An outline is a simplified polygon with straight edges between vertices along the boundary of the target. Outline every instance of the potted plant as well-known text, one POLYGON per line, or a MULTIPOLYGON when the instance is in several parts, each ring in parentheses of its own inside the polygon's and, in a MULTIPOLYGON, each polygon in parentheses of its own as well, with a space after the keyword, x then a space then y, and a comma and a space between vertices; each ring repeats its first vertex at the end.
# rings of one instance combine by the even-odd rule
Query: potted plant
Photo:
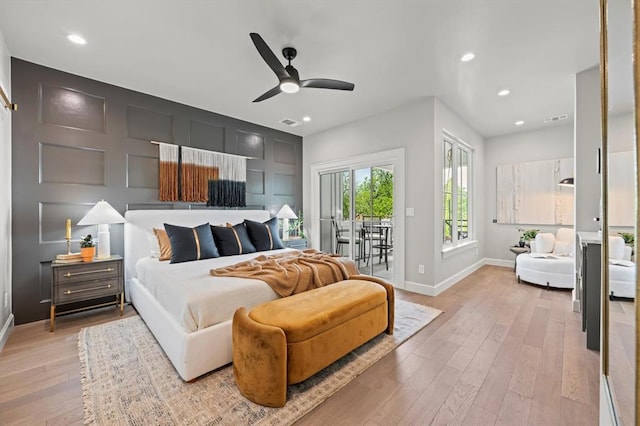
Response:
POLYGON ((635 238, 633 233, 621 232, 619 234, 623 239, 626 245, 631 246, 633 246, 635 238))
POLYGON ((518 231, 521 233, 519 243, 520 247, 524 247, 531 240, 535 239, 536 236, 539 231, 538 229, 530 229, 518 228, 518 231))
POLYGON ((96 247, 91 234, 89 234, 86 236, 81 238, 80 244, 81 252, 81 256, 84 262, 91 262, 95 256, 96 247))

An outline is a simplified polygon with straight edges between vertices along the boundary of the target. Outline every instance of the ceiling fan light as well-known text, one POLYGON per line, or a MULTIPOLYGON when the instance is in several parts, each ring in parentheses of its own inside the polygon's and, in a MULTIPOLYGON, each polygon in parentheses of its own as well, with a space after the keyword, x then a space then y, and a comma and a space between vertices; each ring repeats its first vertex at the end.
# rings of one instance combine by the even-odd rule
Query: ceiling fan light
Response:
POLYGON ((295 93, 299 91, 299 85, 297 82, 290 80, 285 80, 281 82, 280 87, 281 90, 286 93, 295 93))

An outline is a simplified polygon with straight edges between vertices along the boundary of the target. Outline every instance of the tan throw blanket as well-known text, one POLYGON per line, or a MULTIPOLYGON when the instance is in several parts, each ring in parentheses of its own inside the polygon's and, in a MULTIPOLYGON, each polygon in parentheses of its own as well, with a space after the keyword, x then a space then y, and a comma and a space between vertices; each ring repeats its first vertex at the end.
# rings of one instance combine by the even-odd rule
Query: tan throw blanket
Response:
POLYGON ((309 249, 301 252, 291 252, 269 256, 262 255, 250 260, 226 267, 211 270, 210 274, 214 276, 236 277, 258 279, 262 280, 272 287, 275 292, 284 297, 345 280, 354 275, 358 275, 359 271, 352 260, 333 254, 324 253, 313 249, 309 249))

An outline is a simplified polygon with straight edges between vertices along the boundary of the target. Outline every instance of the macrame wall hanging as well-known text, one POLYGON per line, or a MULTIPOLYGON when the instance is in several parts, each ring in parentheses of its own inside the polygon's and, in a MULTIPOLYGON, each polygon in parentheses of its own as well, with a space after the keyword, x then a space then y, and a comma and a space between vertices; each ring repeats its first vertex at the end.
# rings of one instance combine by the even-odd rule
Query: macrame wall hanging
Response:
POLYGON ((165 143, 159 143, 159 201, 178 201, 179 199, 178 187, 179 161, 179 146, 165 143))
POLYGON ((160 201, 206 202, 208 206, 235 207, 246 207, 246 157, 169 144, 153 142, 159 145, 160 163, 160 201))
POLYGON ((217 180, 209 180, 208 185, 208 200, 207 204, 211 206, 242 207, 246 207, 246 157, 227 155, 213 152, 216 165, 219 171, 217 180))
POLYGON ((218 180, 219 171, 215 161, 216 153, 208 151, 186 147, 181 147, 181 189, 182 201, 191 202, 204 202, 208 201, 207 197, 209 180, 218 180))

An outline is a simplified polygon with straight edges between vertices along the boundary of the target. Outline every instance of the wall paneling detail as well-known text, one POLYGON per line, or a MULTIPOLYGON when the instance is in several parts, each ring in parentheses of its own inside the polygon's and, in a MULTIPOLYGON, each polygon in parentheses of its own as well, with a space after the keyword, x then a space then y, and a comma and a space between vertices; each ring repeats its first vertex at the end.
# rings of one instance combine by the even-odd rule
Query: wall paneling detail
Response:
POLYGON ((106 185, 106 166, 105 151, 82 147, 65 146, 43 143, 41 143, 39 159, 40 179, 41 183, 79 184, 90 185, 106 185))
POLYGON ((70 128, 86 130, 104 133, 106 129, 105 106, 105 98, 80 91, 66 88, 42 84, 40 87, 40 111, 41 123, 46 124, 52 124, 70 128))
POLYGON ((165 142, 169 143, 173 142, 173 116, 155 111, 142 108, 137 106, 129 105, 127 109, 127 114, 128 134, 129 138, 140 139, 147 141, 151 140, 165 142))
MULTIPOLYGON (((302 139, 297 136, 207 111, 12 58, 12 99, 20 105, 19 111, 13 114, 12 154, 12 188, 13 312, 17 324, 48 318, 50 293, 50 261, 66 250, 64 235, 66 218, 72 219, 72 251, 79 251, 79 236, 96 233, 96 226, 81 227, 76 224, 97 201, 104 198, 122 214, 128 209, 207 209, 204 203, 165 203, 158 201, 158 146, 148 142, 153 140, 232 154, 246 155, 255 158, 248 161, 247 209, 268 209, 274 215, 284 202, 297 206, 302 206, 302 139)), ((111 250, 113 254, 124 254, 122 225, 111 225, 111 250)))

